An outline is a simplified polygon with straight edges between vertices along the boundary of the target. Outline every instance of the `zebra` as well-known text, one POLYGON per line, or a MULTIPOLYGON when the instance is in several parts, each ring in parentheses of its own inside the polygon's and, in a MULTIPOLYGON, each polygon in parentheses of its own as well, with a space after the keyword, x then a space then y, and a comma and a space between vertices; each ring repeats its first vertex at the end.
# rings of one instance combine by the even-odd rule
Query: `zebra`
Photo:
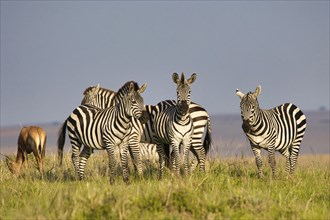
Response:
POLYGON ((243 121, 242 128, 249 141, 254 154, 259 177, 263 177, 262 168, 262 159, 259 150, 264 149, 268 151, 268 161, 271 167, 273 176, 275 175, 276 171, 275 151, 279 151, 282 155, 286 157, 286 171, 290 174, 294 174, 296 162, 297 162, 300 146, 302 140, 306 129, 306 118, 302 111, 298 107, 291 103, 286 103, 269 110, 260 109, 257 97, 258 97, 261 91, 261 86, 257 86, 254 92, 250 92, 246 94, 237 89, 236 92, 240 99, 241 116, 243 121))
POLYGON ((182 73, 180 79, 177 73, 173 73, 172 78, 173 82, 177 84, 177 104, 173 106, 166 107, 165 109, 161 109, 162 105, 162 101, 158 106, 159 112, 152 115, 153 123, 153 140, 157 147, 157 151, 159 155, 159 178, 162 178, 163 169, 165 162, 164 144, 168 144, 172 150, 174 155, 174 162, 173 167, 176 175, 180 175, 180 165, 179 148, 182 144, 184 155, 184 163, 185 171, 188 172, 188 160, 189 150, 192 142, 193 126, 192 120, 189 111, 189 106, 191 102, 190 96, 191 90, 190 85, 195 81, 197 76, 194 72, 189 79, 185 80, 184 72, 182 73))
MULTIPOLYGON (((192 137, 190 150, 196 158, 199 165, 199 169, 201 172, 205 172, 205 163, 206 155, 210 149, 212 145, 211 123, 209 115, 207 111, 203 107, 196 103, 191 102, 189 106, 189 111, 193 124, 193 133, 192 137), (204 142, 202 143, 203 136, 205 132, 204 142)), ((170 106, 175 107, 177 102, 173 100, 166 100, 157 104, 157 105, 154 109, 152 118, 162 110, 170 106)), ((171 152, 169 147, 166 143, 164 148, 165 158, 165 164, 168 168, 171 163, 173 166, 174 151, 171 152)), ((191 166, 194 170, 195 162, 193 159, 191 166)), ((152 121, 152 119, 149 120, 152 121)))
MULTIPOLYGON (((58 148, 59 152, 63 151, 66 130, 67 128, 72 147, 72 160, 76 173, 80 180, 84 179, 84 170, 87 160, 95 148, 98 150, 106 149, 108 154, 109 164, 109 171, 110 183, 114 182, 115 163, 114 152, 116 146, 121 145, 121 162, 123 170, 123 179, 127 184, 129 181, 128 167, 127 160, 127 152, 129 137, 132 127, 131 122, 133 118, 141 120, 141 123, 145 123, 148 119, 145 108, 143 99, 140 94, 144 92, 146 88, 146 83, 139 87, 137 83, 133 81, 128 81, 119 89, 114 98, 115 105, 104 109, 89 105, 81 105, 75 109, 65 121, 60 130, 58 140, 58 148), (85 146, 80 154, 80 149, 83 144, 85 146)), ((63 153, 58 155, 63 156, 63 153)))
POLYGON ((116 92, 113 91, 108 89, 102 88, 101 88, 98 83, 96 86, 91 86, 85 89, 85 91, 83 93, 84 96, 81 102, 81 105, 85 105, 87 104, 95 106, 101 109, 104 109, 115 105, 115 98, 116 92))
MULTIPOLYGON (((212 142, 211 125, 210 118, 208 113, 203 107, 196 103, 191 102, 189 109, 190 114, 192 118, 194 127, 191 146, 190 150, 194 155, 197 159, 199 165, 199 169, 201 172, 205 172, 205 163, 206 155, 210 149, 212 142), (202 141, 204 133, 205 133, 204 141, 202 141)), ((156 114, 161 110, 159 109, 164 109, 170 106, 176 106, 176 100, 166 100, 161 102, 157 106, 151 105, 146 105, 146 110, 149 116, 149 119, 147 123, 142 125, 138 121, 133 119, 133 123, 135 139, 140 139, 140 142, 154 144, 152 138, 153 134, 152 127, 152 118, 151 116, 156 114)), ((104 108, 112 106, 115 93, 111 90, 100 87, 100 85, 88 87, 84 92, 84 97, 81 104, 90 104, 100 108, 104 108), (95 93, 97 93, 97 98, 94 97, 95 93), (93 98, 87 97, 92 96, 93 98), (93 103, 90 101, 93 100, 93 103)), ((138 149, 145 146, 135 146, 140 143, 132 143, 133 146, 129 148, 132 157, 134 162, 134 155, 139 154, 138 149), (132 153, 132 148, 136 152, 132 153)), ((169 147, 165 147, 165 163, 169 168, 170 160, 170 154, 169 147)), ((144 151, 139 152, 143 155, 144 151)), ((153 157, 158 157, 158 155, 154 155, 153 157)), ((148 147, 152 147, 152 145, 148 145, 148 147)))

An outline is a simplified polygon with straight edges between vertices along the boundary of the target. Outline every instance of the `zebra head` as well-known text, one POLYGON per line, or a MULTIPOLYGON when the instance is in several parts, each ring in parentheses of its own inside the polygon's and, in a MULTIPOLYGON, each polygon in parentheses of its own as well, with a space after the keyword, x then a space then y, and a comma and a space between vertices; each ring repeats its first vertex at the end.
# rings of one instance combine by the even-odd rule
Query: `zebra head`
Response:
POLYGON ((177 84, 177 106, 179 113, 183 115, 187 114, 189 110, 189 106, 191 101, 190 96, 191 89, 190 88, 190 84, 191 84, 195 81, 197 76, 196 73, 193 73, 189 79, 185 81, 185 78, 184 73, 182 73, 180 79, 177 73, 173 73, 172 77, 173 81, 173 82, 177 84))
POLYGON ((145 107, 143 98, 141 95, 145 90, 147 86, 146 82, 145 84, 144 84, 140 87, 136 84, 138 83, 131 82, 130 82, 129 86, 129 90, 127 98, 127 102, 126 104, 127 108, 126 110, 129 115, 139 120, 142 124, 146 123, 149 118, 148 114, 145 107))
POLYGON ((97 86, 92 86, 87 88, 84 92, 84 97, 81 103, 81 105, 90 105, 97 106, 97 98, 99 90, 100 88, 98 83, 97 86))
POLYGON ((243 121, 242 128, 245 133, 249 132, 256 119, 256 112, 259 108, 259 104, 257 98, 259 95, 261 91, 261 87, 260 85, 256 88, 255 92, 250 92, 246 94, 242 93, 239 89, 236 89, 236 93, 238 97, 239 96, 241 100, 240 104, 241 112, 241 116, 243 121))

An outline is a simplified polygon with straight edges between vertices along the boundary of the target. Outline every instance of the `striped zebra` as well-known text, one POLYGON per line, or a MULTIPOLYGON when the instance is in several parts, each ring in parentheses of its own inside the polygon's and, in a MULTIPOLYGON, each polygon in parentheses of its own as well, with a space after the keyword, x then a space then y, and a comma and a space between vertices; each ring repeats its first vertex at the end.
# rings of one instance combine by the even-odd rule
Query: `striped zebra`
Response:
POLYGON ((102 88, 101 88, 98 83, 97 86, 91 86, 85 89, 84 93, 83 94, 84 96, 82 102, 81 100, 81 105, 86 105, 86 104, 95 106, 101 109, 104 109, 115 105, 115 98, 116 92, 113 91, 108 89, 102 88))
MULTIPOLYGON (((211 124, 209 115, 207 111, 201 106, 193 102, 189 105, 189 111, 192 118, 194 127, 191 146, 190 150, 194 155, 197 159, 199 166, 200 171, 205 172, 205 162, 206 156, 211 146, 212 141, 211 128, 211 124), (204 140, 203 142, 203 137, 205 134, 204 140)), ((152 115, 155 115, 160 112, 160 109, 164 109, 170 106, 176 106, 176 100, 166 100, 161 102, 156 106, 150 105, 146 105, 146 110, 149 116, 149 119, 147 123, 142 125, 138 121, 133 118, 134 136, 135 136, 134 140, 139 139, 143 143, 148 143, 153 144, 153 138, 152 123, 153 125, 152 115)), ((114 94, 116 93, 110 90, 100 87, 96 90, 97 86, 91 86, 85 90, 84 95, 85 95, 82 101, 82 104, 90 104, 100 108, 104 108, 112 106, 114 94), (97 98, 94 97, 95 91, 97 91, 97 98), (92 96, 93 98, 88 97, 92 96)), ((138 153, 138 149, 145 146, 136 146, 140 143, 132 143, 129 149, 134 163, 134 158, 138 153)), ((165 147, 165 152, 166 164, 169 168, 170 160, 171 156, 170 155, 169 147, 165 147)), ((141 157, 150 157, 147 155, 143 155, 146 151, 140 149, 141 157)), ((154 158, 158 158, 158 155, 153 155, 154 158)), ((148 147, 153 147, 152 145, 148 145, 148 147)), ((156 151, 147 151, 149 152, 154 152, 156 151)))
POLYGON ((165 162, 165 151, 164 153, 165 144, 169 145, 174 155, 174 160, 173 167, 177 175, 181 174, 180 173, 180 165, 181 161, 179 155, 179 151, 180 145, 182 145, 184 154, 184 163, 185 171, 188 172, 189 171, 188 164, 188 160, 189 150, 191 145, 193 132, 193 124, 192 119, 189 112, 189 106, 191 102, 190 96, 191 90, 190 86, 196 79, 196 75, 194 72, 189 79, 185 80, 184 74, 182 73, 180 79, 177 73, 173 73, 172 78, 173 82, 177 84, 177 104, 174 106, 165 107, 167 108, 161 110, 162 104, 161 102, 160 105, 156 105, 160 111, 156 114, 152 115, 153 123, 153 139, 157 146, 157 151, 159 155, 159 178, 162 178, 163 169, 165 162))
MULTIPOLYGON (((122 86, 116 94, 114 98, 115 105, 108 108, 102 109, 89 105, 81 105, 74 110, 63 124, 58 137, 58 148, 59 152, 63 152, 63 148, 65 140, 65 133, 67 128, 72 147, 72 161, 79 179, 84 179, 84 170, 87 160, 93 151, 95 149, 100 150, 104 149, 107 150, 109 162, 109 171, 110 183, 113 183, 114 179, 115 165, 115 157, 114 153, 116 146, 121 145, 121 162, 123 170, 123 179, 127 184, 129 181, 127 154, 130 134, 132 129, 132 118, 140 119, 141 123, 145 123, 148 118, 145 108, 143 99, 140 94, 143 93, 146 88, 146 84, 139 87, 137 83, 133 81, 129 81, 122 86), (84 149, 80 152, 81 146, 84 145, 84 149)), ((63 153, 58 155, 63 156, 63 153)))
MULTIPOLYGON (((189 106, 189 111, 193 124, 193 132, 191 145, 190 150, 196 158, 199 165, 199 169, 201 172, 205 172, 205 163, 206 155, 210 148, 212 143, 211 126, 210 118, 208 113, 203 107, 198 104, 191 102, 189 106), (203 144, 202 142, 204 134, 205 134, 203 144)), ((175 107, 177 102, 173 100, 166 100, 157 104, 152 113, 152 118, 163 110, 170 106, 175 107)), ((173 165, 174 152, 170 151, 170 147, 166 143, 164 148, 165 158, 165 164, 168 168, 171 164, 173 165)), ((196 165, 194 159, 192 162, 191 168, 194 169, 196 165)), ((152 119, 149 120, 152 121, 152 119)))
POLYGON ((237 89, 236 93, 241 100, 240 104, 241 112, 241 116, 243 121, 242 128, 249 140, 253 152, 255 156, 259 177, 263 177, 262 170, 262 159, 259 150, 264 149, 268 151, 268 161, 272 169, 273 176, 275 175, 276 171, 275 151, 279 151, 282 155, 286 157, 286 171, 291 174, 293 174, 295 169, 295 165, 297 161, 300 145, 304 135, 306 127, 306 118, 302 111, 292 103, 286 103, 269 110, 261 110, 257 99, 261 91, 261 86, 258 86, 255 91, 244 94, 237 89))

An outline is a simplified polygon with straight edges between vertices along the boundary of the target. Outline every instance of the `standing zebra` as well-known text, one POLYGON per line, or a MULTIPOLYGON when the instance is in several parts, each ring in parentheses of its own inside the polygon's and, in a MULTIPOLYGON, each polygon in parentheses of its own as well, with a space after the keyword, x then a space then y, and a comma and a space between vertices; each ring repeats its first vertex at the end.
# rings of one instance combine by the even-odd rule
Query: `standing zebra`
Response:
POLYGON ((162 178, 163 169, 165 161, 164 145, 168 144, 174 153, 174 164, 175 172, 178 176, 180 173, 180 165, 179 148, 181 144, 183 146, 184 158, 184 166, 187 173, 188 171, 188 159, 189 151, 192 140, 193 129, 193 125, 189 110, 189 106, 191 102, 190 95, 191 90, 190 85, 196 80, 196 76, 195 72, 188 80, 185 80, 184 74, 182 72, 180 79, 177 73, 173 73, 172 78, 173 82, 177 84, 177 102, 176 106, 170 106, 164 109, 160 109, 164 105, 157 105, 158 107, 160 110, 158 114, 152 116, 153 122, 153 129, 154 133, 153 138, 154 141, 157 145, 157 151, 159 155, 159 177, 162 178))
POLYGON ((86 105, 81 105, 74 110, 63 124, 58 137, 58 146, 59 152, 63 150, 66 128, 68 132, 72 147, 72 161, 79 179, 84 179, 84 170, 87 160, 94 149, 100 150, 105 149, 107 150, 109 162, 109 175, 111 184, 114 181, 115 161, 114 151, 116 146, 121 145, 121 160, 123 171, 123 178, 125 182, 129 181, 128 176, 127 157, 128 139, 131 132, 132 126, 131 122, 133 118, 142 120, 141 123, 146 123, 147 117, 143 99, 140 94, 143 93, 146 88, 146 84, 139 87, 137 83, 133 81, 129 81, 121 87, 115 96, 115 105, 102 110, 94 106, 86 105), (85 146, 80 154, 80 149, 83 144, 85 146))
POLYGON ((259 104, 257 98, 261 91, 261 86, 258 86, 255 91, 244 94, 237 89, 236 93, 241 99, 240 105, 241 111, 241 116, 243 121, 242 128, 250 142, 251 147, 255 157, 259 177, 263 177, 262 170, 262 159, 260 153, 261 148, 268 150, 268 161, 272 169, 273 176, 275 175, 276 171, 275 151, 279 151, 282 155, 286 157, 286 170, 289 174, 294 174, 295 166, 298 156, 300 145, 304 135, 306 127, 306 118, 302 111, 292 103, 286 103, 269 110, 263 110, 259 108, 259 104))
MULTIPOLYGON (((208 152, 212 143, 211 128, 211 124, 209 115, 207 111, 201 106, 193 102, 191 102, 189 106, 189 110, 190 116, 192 120, 193 126, 193 131, 190 150, 197 159, 199 165, 199 169, 201 172, 205 172, 205 163, 206 155, 208 152), (202 143, 203 136, 205 132, 204 142, 202 143)), ((152 117, 154 117, 169 106, 174 107, 176 106, 176 101, 172 100, 166 100, 157 104, 153 109, 152 113, 152 117)), ((170 152, 170 147, 166 144, 164 150, 165 156, 165 163, 168 168, 171 163, 173 166, 174 151, 170 152)), ((195 164, 192 164, 193 169, 195 164)), ((153 119, 148 120, 152 121, 153 119)))
MULTIPOLYGON (((211 128, 210 118, 208 112, 201 106, 193 102, 190 103, 189 110, 193 123, 193 133, 191 147, 190 149, 197 159, 199 166, 200 171, 205 172, 205 163, 206 155, 210 148, 212 143, 211 128), (203 136, 205 132, 204 142, 203 140, 203 136)), ((152 127, 153 122, 152 115, 157 115, 161 110, 166 108, 170 106, 176 106, 176 101, 172 100, 161 101, 157 106, 150 105, 146 105, 146 110, 149 116, 149 120, 146 124, 142 124, 137 120, 133 120, 133 130, 132 134, 135 138, 130 138, 131 141, 129 149, 134 162, 134 159, 138 153, 139 155, 138 149, 142 147, 140 146, 138 142, 148 143, 154 144, 152 138, 153 134, 152 127), (137 143, 136 140, 139 140, 137 143)), ((93 105, 102 109, 109 107, 113 105, 113 98, 116 93, 108 89, 103 88, 98 86, 91 86, 85 90, 84 95, 85 95, 82 101, 82 104, 88 104, 93 105), (95 98, 95 93, 98 95, 95 98)), ((170 156, 169 147, 165 148, 166 165, 169 166, 169 160, 170 156)), ((146 151, 140 151, 142 155, 146 151)), ((159 157, 157 155, 153 157, 159 157)))

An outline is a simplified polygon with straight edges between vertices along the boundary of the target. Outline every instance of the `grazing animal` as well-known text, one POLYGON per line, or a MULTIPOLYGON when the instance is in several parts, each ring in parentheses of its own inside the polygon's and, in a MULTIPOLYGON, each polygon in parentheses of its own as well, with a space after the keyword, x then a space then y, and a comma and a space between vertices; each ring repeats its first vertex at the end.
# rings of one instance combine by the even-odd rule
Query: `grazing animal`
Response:
POLYGON ((37 164, 37 168, 42 174, 43 170, 43 161, 45 156, 46 142, 47 137, 44 129, 40 127, 34 126, 27 127, 23 127, 20 132, 17 143, 18 147, 17 151, 16 160, 11 162, 7 157, 6 161, 9 168, 12 173, 16 174, 20 174, 22 164, 24 164, 27 169, 28 155, 33 152, 36 159, 37 164))
POLYGON ((306 118, 302 111, 292 103, 286 103, 269 110, 260 109, 257 97, 258 97, 261 91, 261 86, 258 86, 255 91, 244 94, 237 89, 236 92, 240 99, 241 116, 243 121, 242 128, 250 142, 251 147, 255 157, 259 177, 263 177, 262 168, 262 159, 259 150, 264 149, 268 151, 268 161, 272 169, 273 176, 276 172, 275 151, 279 151, 282 155, 286 157, 286 171, 291 174, 294 173, 300 147, 300 145, 304 135, 306 127, 306 118))
MULTIPOLYGON (((199 165, 200 171, 205 172, 205 162, 206 156, 211 146, 212 141, 210 117, 206 110, 201 106, 193 102, 190 103, 189 110, 193 123, 193 133, 191 147, 190 149, 197 159, 199 165), (202 140, 205 132, 204 141, 202 140)), ((176 100, 166 100, 155 106, 151 105, 146 105, 146 109, 149 116, 149 119, 147 123, 142 125, 138 120, 133 119, 134 132, 132 134, 134 138, 129 138, 132 140, 129 148, 132 158, 138 157, 139 149, 145 149, 140 151, 141 157, 150 157, 150 155, 143 155, 146 153, 145 146, 139 145, 139 142, 149 143, 147 147, 154 149, 152 144, 154 144, 152 139, 153 135, 152 126, 153 122, 152 115, 157 115, 160 111, 160 109, 164 109, 170 106, 176 106, 176 100)), ((88 105, 93 105, 102 109, 112 106, 114 103, 114 97, 116 93, 111 90, 96 86, 90 86, 84 92, 84 97, 81 104, 88 105), (94 95, 96 91, 97 96, 94 95)), ((170 154, 169 147, 165 147, 164 152, 165 150, 166 165, 169 166, 170 154)), ((158 158, 158 154, 153 156, 154 158, 158 158)))
MULTIPOLYGON (((173 152, 174 156, 174 160, 173 167, 176 174, 179 175, 180 173, 180 165, 181 163, 179 155, 179 151, 180 145, 182 145, 184 154, 184 165, 186 172, 189 172, 188 164, 188 160, 189 150, 191 145, 193 132, 193 123, 190 115, 189 108, 191 102, 190 95, 191 90, 190 85, 196 80, 196 76, 195 72, 187 81, 184 75, 182 72, 180 79, 177 73, 173 73, 172 78, 173 82, 177 84, 177 102, 176 106, 169 106, 165 109, 161 109, 157 115, 153 115, 153 139, 157 146, 157 151, 159 155, 159 178, 162 178, 163 169, 165 162, 164 144, 169 145, 173 152)), ((157 107, 161 107, 161 105, 157 107)))
POLYGON ((127 158, 128 143, 132 127, 132 118, 140 119, 141 123, 145 123, 148 118, 147 117, 143 99, 140 94, 144 92, 146 88, 146 84, 139 87, 137 83, 133 81, 129 81, 123 85, 115 95, 115 105, 108 108, 102 109, 89 105, 81 105, 74 110, 63 124, 63 125, 59 132, 58 143, 59 156, 63 157, 63 148, 65 140, 65 132, 67 128, 72 147, 72 161, 79 179, 84 179, 84 170, 87 160, 93 151, 94 149, 101 150, 107 150, 109 162, 109 171, 110 183, 114 183, 115 163, 115 158, 114 151, 117 146, 121 146, 121 161, 123 169, 123 179, 127 184, 129 181, 127 158), (80 154, 81 145, 85 145, 83 149, 80 154))

